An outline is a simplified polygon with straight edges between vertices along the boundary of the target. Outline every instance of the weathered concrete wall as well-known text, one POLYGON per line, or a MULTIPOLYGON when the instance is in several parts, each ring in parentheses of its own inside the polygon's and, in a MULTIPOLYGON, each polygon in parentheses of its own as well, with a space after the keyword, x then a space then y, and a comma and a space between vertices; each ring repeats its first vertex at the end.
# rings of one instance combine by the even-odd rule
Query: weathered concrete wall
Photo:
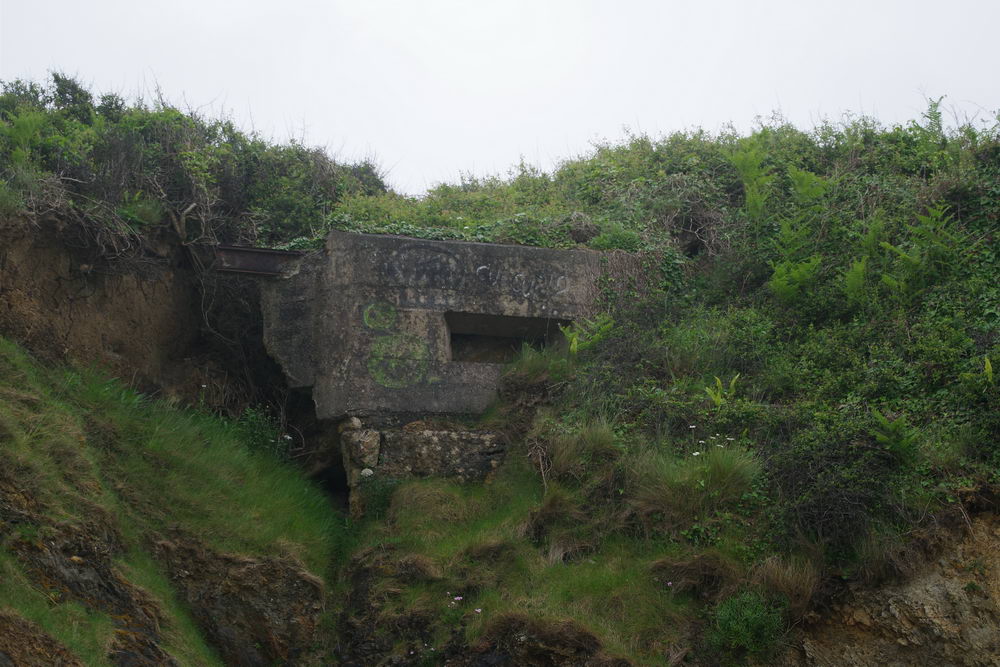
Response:
POLYGON ((427 241, 407 238, 332 232, 323 252, 304 257, 295 274, 285 279, 269 280, 262 286, 266 344, 271 354, 281 363, 293 387, 312 387, 319 419, 390 413, 473 413, 483 411, 494 398, 501 364, 454 360, 447 314, 452 312, 452 327, 477 322, 478 316, 501 316, 531 319, 480 318, 476 336, 517 336, 521 328, 537 337, 540 325, 557 335, 559 322, 587 316, 594 305, 601 253, 460 242, 427 241))
POLYGON ((317 362, 314 340, 321 309, 317 299, 322 272, 322 255, 307 255, 288 275, 280 279, 268 279, 261 281, 261 310, 264 320, 264 339, 267 350, 283 369, 291 388, 309 388, 315 383, 317 362))

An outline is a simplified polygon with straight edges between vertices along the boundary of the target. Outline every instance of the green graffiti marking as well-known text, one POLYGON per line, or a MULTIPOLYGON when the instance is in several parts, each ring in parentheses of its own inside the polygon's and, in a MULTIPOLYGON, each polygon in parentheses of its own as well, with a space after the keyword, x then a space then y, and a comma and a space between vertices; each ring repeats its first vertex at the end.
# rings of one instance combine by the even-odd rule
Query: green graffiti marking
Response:
POLYGON ((385 331, 393 328, 396 323, 397 315, 396 309, 393 305, 386 302, 376 302, 367 306, 363 312, 363 320, 366 326, 377 331, 385 331))
POLYGON ((370 375, 378 384, 391 389, 400 389, 419 383, 424 380, 428 369, 430 353, 427 343, 419 338, 409 334, 392 334, 377 337, 373 342, 367 366, 370 375))

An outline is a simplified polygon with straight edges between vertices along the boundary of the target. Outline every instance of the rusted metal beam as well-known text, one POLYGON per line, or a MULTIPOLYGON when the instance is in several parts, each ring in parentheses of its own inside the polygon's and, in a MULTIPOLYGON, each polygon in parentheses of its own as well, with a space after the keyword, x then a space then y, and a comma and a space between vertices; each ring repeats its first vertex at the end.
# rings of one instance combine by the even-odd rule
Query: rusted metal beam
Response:
POLYGON ((242 273, 266 276, 275 276, 282 275, 301 257, 306 253, 302 251, 289 251, 230 245, 217 245, 212 247, 214 252, 213 270, 223 272, 242 273))

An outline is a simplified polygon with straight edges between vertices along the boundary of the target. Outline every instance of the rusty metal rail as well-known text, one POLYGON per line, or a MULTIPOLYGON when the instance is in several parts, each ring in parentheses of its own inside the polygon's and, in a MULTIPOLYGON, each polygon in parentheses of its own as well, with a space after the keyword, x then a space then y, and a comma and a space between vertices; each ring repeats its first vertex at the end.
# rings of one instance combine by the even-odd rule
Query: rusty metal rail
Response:
POLYGON ((213 259, 211 267, 214 271, 251 274, 265 276, 277 276, 286 273, 296 261, 304 255, 304 251, 289 251, 230 245, 217 245, 212 247, 213 259))

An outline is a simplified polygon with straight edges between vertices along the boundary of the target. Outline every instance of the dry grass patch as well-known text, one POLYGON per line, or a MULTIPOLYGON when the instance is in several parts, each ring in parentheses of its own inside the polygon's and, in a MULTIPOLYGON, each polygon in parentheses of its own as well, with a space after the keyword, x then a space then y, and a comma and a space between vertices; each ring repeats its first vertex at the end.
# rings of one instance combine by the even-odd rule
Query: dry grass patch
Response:
POLYGON ((398 529, 409 531, 426 531, 431 534, 440 533, 446 526, 466 520, 473 512, 468 499, 464 497, 448 482, 441 480, 420 480, 403 484, 394 491, 389 506, 388 517, 391 524, 398 529))
POLYGON ((792 620, 798 620, 809 610, 811 602, 819 587, 821 579, 819 570, 813 562, 802 558, 784 559, 777 556, 773 556, 764 560, 754 568, 751 579, 754 583, 768 593, 782 597, 788 604, 787 613, 792 620))
POLYGON ((579 483, 590 477, 591 469, 618 460, 621 451, 616 447, 615 434, 607 423, 595 422, 586 425, 574 433, 555 435, 547 445, 552 477, 563 481, 579 483))
POLYGON ((540 506, 530 514, 524 528, 524 534, 531 540, 536 543, 540 542, 556 528, 566 526, 570 527, 583 525, 589 518, 572 495, 557 487, 550 487, 540 506))
POLYGON ((715 550, 708 550, 683 556, 662 558, 653 562, 649 567, 654 579, 663 586, 676 593, 690 593, 706 600, 716 600, 730 595, 738 589, 744 578, 745 572, 743 566, 733 559, 715 550))

